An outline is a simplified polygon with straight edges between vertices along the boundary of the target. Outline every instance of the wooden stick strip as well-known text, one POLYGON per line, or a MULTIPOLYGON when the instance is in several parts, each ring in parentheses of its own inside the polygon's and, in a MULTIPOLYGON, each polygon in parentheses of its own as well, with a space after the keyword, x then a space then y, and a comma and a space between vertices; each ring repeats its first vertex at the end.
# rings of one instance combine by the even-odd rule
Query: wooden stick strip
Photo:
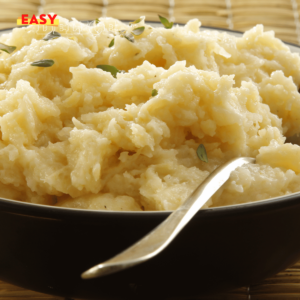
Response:
MULTIPOLYGON (((56 13, 65 18, 70 19, 74 17, 75 18, 78 20, 87 20, 94 19, 99 17, 99 13, 97 12, 94 13, 90 11, 75 10, 71 9, 73 10, 57 10, 56 13)), ((47 13, 54 12, 46 9, 45 9, 45 13, 47 13)))
MULTIPOLYGON (((204 296, 200 298, 198 298, 200 300, 222 300, 247 300, 248 298, 249 297, 245 294, 238 295, 236 294, 230 294, 229 292, 227 293, 218 294, 216 295, 204 296)), ((193 300, 197 300, 198 299, 197 298, 193 298, 193 300)))
MULTIPOLYGON (((194 16, 192 17, 188 15, 189 16, 185 16, 181 15, 177 16, 175 14, 176 22, 179 23, 186 24, 187 22, 193 18, 199 19, 202 25, 205 26, 211 26, 216 27, 227 28, 226 18, 218 18, 213 20, 211 19, 215 17, 213 16, 194 16)), ((157 20, 157 14, 154 14, 155 19, 153 20, 157 20)), ((147 17, 146 20, 149 20, 147 17)))
MULTIPOLYGON (((275 4, 279 3, 283 3, 282 4, 290 1, 284 0, 272 0, 272 2, 271 4, 269 0, 261 0, 261 2, 265 3, 269 3, 270 6, 272 6, 274 2, 275 4)), ((232 0, 232 3, 233 5, 241 3, 240 4, 247 2, 247 0, 232 0)), ((258 0, 253 0, 253 4, 254 3, 258 2, 258 0)))
POLYGON ((177 8, 177 6, 174 10, 174 12, 182 14, 188 14, 193 15, 198 13, 199 14, 205 13, 216 14, 218 10, 214 9, 216 8, 202 7, 195 7, 177 8))
POLYGON ((292 273, 288 273, 278 274, 272 277, 270 277, 263 281, 264 284, 267 281, 274 280, 278 281, 283 280, 294 280, 292 281, 298 280, 300 284, 300 273, 298 272, 294 274, 292 273))
POLYGON ((17 27, 16 24, 16 22, 0 22, 0 29, 10 28, 17 27))
POLYGON ((183 0, 175 0, 176 7, 177 6, 182 6, 199 5, 211 5, 215 6, 224 5, 224 0, 183 0))
POLYGON ((12 10, 11 8, 1 7, 1 16, 5 17, 9 17, 14 18, 15 22, 17 22, 17 18, 20 17, 21 17, 22 14, 28 14, 30 18, 32 14, 38 14, 38 8, 34 9, 16 9, 12 10))
POLYGON ((247 1, 245 0, 231 0, 232 2, 232 6, 243 6, 244 3, 244 6, 253 5, 255 6, 260 4, 261 3, 262 3, 269 6, 269 7, 273 7, 275 5, 283 5, 283 6, 287 5, 291 5, 291 3, 287 0, 272 0, 272 2, 271 4, 269 0, 260 0, 262 1, 256 0, 247 1))
POLYGON ((110 12, 108 10, 107 17, 111 17, 119 19, 130 20, 135 20, 140 16, 145 16, 147 21, 157 21, 158 18, 157 13, 162 14, 164 13, 162 12, 154 12, 156 13, 146 12, 144 11, 139 13, 127 11, 122 12, 118 11, 110 12))
POLYGON ((247 298, 247 299, 256 300, 299 300, 299 294, 289 294, 283 293, 285 294, 269 294, 255 295, 251 295, 251 298, 247 298))
POLYGON ((2 3, 12 3, 10 2, 19 3, 25 3, 23 2, 30 4, 32 4, 38 6, 40 4, 40 0, 23 0, 25 1, 19 0, 12 1, 8 0, 0 0, 0 5, 2 5, 2 3))
POLYGON ((91 4, 73 3, 74 4, 68 3, 53 3, 49 4, 45 4, 44 7, 49 7, 55 9, 57 8, 55 7, 68 9, 73 7, 74 6, 75 6, 79 8, 86 9, 96 9, 100 7, 103 8, 102 3, 96 4, 91 4))
POLYGON ((187 9, 192 10, 197 9, 195 10, 206 9, 212 9, 216 10, 221 9, 227 9, 226 5, 225 0, 223 4, 215 5, 202 5, 202 4, 185 6, 176 5, 176 8, 183 10, 187 9))
MULTIPOLYGON (((220 28, 227 28, 227 24, 226 19, 222 21, 216 22, 205 21, 205 20, 198 18, 202 25, 203 26, 215 27, 220 28)), ((191 19, 185 18, 179 18, 175 20, 177 21, 176 22, 184 24, 185 24, 191 19)))
POLYGON ((217 2, 211 2, 205 3, 198 1, 200 2, 191 2, 188 4, 185 2, 179 2, 178 5, 176 1, 176 7, 200 7, 198 6, 205 7, 217 7, 215 8, 222 7, 226 7, 226 3, 224 3, 224 0, 223 1, 217 2))
POLYGON ((191 19, 192 18, 202 18, 206 20, 211 20, 213 22, 217 22, 221 20, 222 20, 226 22, 226 17, 213 15, 211 16, 203 15, 199 14, 191 16, 192 15, 182 14, 177 14, 178 17, 182 17, 191 19))
POLYGON ((162 7, 146 6, 142 8, 140 7, 121 6, 113 6, 115 7, 108 6, 107 8, 107 12, 108 14, 112 12, 132 11, 141 13, 142 16, 144 12, 147 13, 145 12, 161 13, 163 12, 165 16, 168 16, 168 8, 166 7, 162 7))
POLYGON ((102 5, 102 1, 96 0, 89 0, 85 2, 84 0, 62 0, 64 1, 58 0, 45 0, 45 3, 42 5, 55 4, 59 4, 64 3, 64 4, 68 3, 72 4, 76 3, 81 4, 87 4, 102 5))
MULTIPOLYGON (((23 297, 24 300, 25 299, 30 299, 30 297, 43 297, 41 296, 52 297, 53 299, 53 296, 49 296, 38 292, 27 290, 1 281, 0 284, 0 299, 3 297, 23 297)), ((18 298, 21 299, 23 299, 22 298, 18 298)))
POLYGON ((189 10, 198 9, 216 9, 214 10, 221 9, 226 9, 226 4, 224 1, 224 3, 216 5, 214 5, 194 4, 186 6, 176 5, 176 8, 183 10, 186 9, 191 9, 189 10))
POLYGON ((284 271, 277 274, 272 277, 273 278, 285 276, 289 277, 292 276, 300 276, 300 270, 298 269, 288 269, 284 271))
POLYGON ((8 8, 12 10, 29 10, 36 11, 38 8, 38 6, 31 3, 26 3, 24 2, 20 3, 10 2, 12 3, 6 2, 1 4, 0 3, 1 8, 1 12, 0 12, 2 15, 2 8, 8 8))
POLYGON ((256 21, 254 20, 249 21, 245 20, 245 21, 234 22, 234 25, 237 27, 252 27, 256 25, 257 24, 263 24, 267 26, 274 26, 291 29, 295 31, 295 25, 293 21, 280 21, 276 22, 276 20, 272 19, 257 19, 256 21))
POLYGON ((118 5, 125 5, 129 6, 134 5, 143 6, 144 4, 155 5, 165 6, 169 7, 169 0, 152 0, 154 1, 148 0, 142 0, 144 1, 138 0, 126 0, 126 2, 123 1, 125 0, 109 0, 108 3, 109 6, 118 5))
POLYGON ((265 293, 263 294, 272 293, 299 293, 300 296, 300 284, 290 283, 286 284, 284 283, 282 284, 263 284, 251 285, 251 295, 265 293))
POLYGON ((56 4, 49 4, 44 6, 44 10, 48 10, 47 11, 51 10, 55 12, 58 10, 67 10, 71 9, 87 11, 98 12, 102 13, 102 6, 91 5, 73 4, 72 6, 67 4, 60 4, 62 5, 56 4))
POLYGON ((274 16, 264 16, 266 17, 260 16, 234 16, 233 18, 233 22, 235 23, 250 22, 252 26, 258 23, 260 23, 275 22, 275 23, 280 25, 281 26, 285 26, 285 23, 288 27, 296 25, 294 23, 294 22, 293 18, 286 18, 278 19, 278 17, 274 16))
MULTIPOLYGON (((253 16, 260 15, 275 15, 279 17, 289 17, 289 18, 293 17, 293 11, 291 10, 280 8, 264 8, 266 9, 258 8, 245 8, 247 9, 240 8, 236 8, 238 9, 233 8, 232 11, 233 15, 255 15, 253 16)), ((229 12, 226 10, 218 10, 217 13, 219 15, 227 15, 229 12)))
MULTIPOLYGON (((227 28, 227 24, 226 19, 225 19, 218 21, 211 21, 210 18, 207 20, 201 17, 198 18, 202 25, 203 26, 217 27, 222 28, 227 28)), ((176 17, 176 22, 182 23, 185 24, 192 18, 185 17, 187 18, 179 17, 177 19, 176 17)))
POLYGON ((135 6, 123 4, 117 5, 112 5, 108 4, 107 8, 114 10, 123 9, 128 9, 132 10, 133 9, 137 10, 141 10, 145 9, 146 10, 150 8, 153 10, 157 9, 158 10, 162 8, 164 9, 168 9, 168 6, 162 5, 154 5, 156 6, 149 4, 137 5, 135 6))
MULTIPOLYGON (((265 8, 267 9, 271 6, 267 4, 269 3, 262 2, 258 3, 260 2, 255 3, 251 2, 247 2, 244 4, 241 3, 237 4, 232 4, 232 7, 235 8, 246 8, 244 9, 253 8, 265 8)), ((290 3, 284 2, 286 3, 280 3, 272 5, 272 8, 282 8, 292 10, 292 6, 290 3)))
MULTIPOLYGON (((14 22, 16 26, 17 18, 20 17, 20 13, 11 11, 12 10, 6 10, 8 11, 1 10, 0 18, 0 22, 4 22, 2 21, 9 22, 14 22)), ((37 11, 36 12, 37 14, 37 11)))
POLYGON ((263 284, 289 284, 293 283, 298 284, 300 285, 299 277, 297 278, 290 278, 285 277, 281 278, 274 279, 270 278, 272 279, 267 279, 263 281, 263 284))
MULTIPOLYGON (((268 31, 273 30, 279 33, 284 34, 286 33, 287 35, 289 32, 293 32, 291 33, 296 34, 295 28, 287 28, 275 26, 271 26, 264 24, 262 22, 257 24, 262 24, 264 27, 264 31, 268 31)), ((252 28, 257 25, 255 24, 253 24, 249 26, 239 26, 238 24, 234 24, 235 28, 235 29, 242 30, 247 30, 252 28)))
POLYGON ((271 6, 269 0, 260 0, 262 1, 257 0, 245 1, 241 1, 231 0, 232 2, 232 6, 235 7, 258 7, 262 6, 269 7, 286 7, 291 9, 292 8, 292 4, 288 1, 284 0, 284 1, 273 0, 271 6))
POLYGON ((287 21, 294 22, 293 18, 289 18, 285 16, 284 18, 280 19, 278 19, 278 16, 274 15, 247 15, 234 15, 233 18, 234 22, 236 19, 237 21, 248 20, 253 20, 254 23, 257 20, 265 20, 263 19, 270 20, 278 20, 278 22, 285 22, 287 21))
POLYGON ((227 19, 223 17, 216 16, 198 15, 190 16, 192 15, 177 15, 175 14, 177 22, 179 22, 179 20, 186 20, 185 22, 191 19, 192 18, 197 18, 200 20, 203 25, 204 23, 202 22, 209 22, 210 24, 217 23, 215 24, 220 24, 220 23, 224 24, 225 27, 227 23, 226 22, 227 19))

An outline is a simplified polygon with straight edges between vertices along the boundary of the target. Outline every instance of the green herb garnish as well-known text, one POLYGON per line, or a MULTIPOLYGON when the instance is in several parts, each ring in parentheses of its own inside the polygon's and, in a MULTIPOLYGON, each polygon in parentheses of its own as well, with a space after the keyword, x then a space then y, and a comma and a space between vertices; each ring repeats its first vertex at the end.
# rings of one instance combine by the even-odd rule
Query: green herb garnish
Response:
POLYGON ((129 23, 131 25, 132 24, 136 24, 141 22, 143 20, 140 18, 134 21, 129 23))
POLYGON ((208 160, 206 150, 203 144, 200 144, 199 147, 198 146, 196 153, 197 151, 197 155, 199 159, 207 163, 208 163, 208 160))
POLYGON ((132 29, 132 33, 137 36, 142 34, 144 32, 145 28, 144 25, 143 27, 139 27, 134 29, 133 31, 132 29))
POLYGON ((157 95, 158 93, 159 92, 155 89, 153 89, 152 92, 152 94, 151 94, 153 97, 157 95))
POLYGON ((62 36, 61 35, 59 32, 53 31, 51 32, 49 32, 43 39, 44 41, 48 41, 54 39, 56 39, 62 36))
POLYGON ((119 70, 115 67, 110 65, 97 65, 97 68, 99 68, 103 70, 104 71, 109 72, 113 75, 112 76, 116 78, 117 73, 121 73, 123 72, 119 70))
POLYGON ((100 21, 99 19, 95 19, 95 23, 96 25, 101 22, 100 21))
POLYGON ((165 18, 159 15, 158 15, 161 22, 164 26, 166 29, 171 29, 173 25, 173 22, 170 22, 165 18))
POLYGON ((129 41, 133 43, 134 42, 134 38, 132 34, 130 33, 126 33, 122 35, 121 36, 125 38, 129 41))
POLYGON ((125 31, 127 30, 120 30, 119 33, 121 37, 125 38, 129 41, 133 43, 134 42, 134 38, 132 34, 127 32, 125 31))
POLYGON ((15 46, 10 46, 0 43, 0 50, 1 50, 8 53, 9 54, 13 52, 16 48, 15 46))
POLYGON ((109 47, 109 48, 114 46, 114 38, 113 38, 110 43, 108 47, 109 47))
POLYGON ((45 59, 37 61, 36 61, 32 63, 31 62, 31 66, 42 67, 51 67, 54 63, 54 61, 49 59, 45 59))

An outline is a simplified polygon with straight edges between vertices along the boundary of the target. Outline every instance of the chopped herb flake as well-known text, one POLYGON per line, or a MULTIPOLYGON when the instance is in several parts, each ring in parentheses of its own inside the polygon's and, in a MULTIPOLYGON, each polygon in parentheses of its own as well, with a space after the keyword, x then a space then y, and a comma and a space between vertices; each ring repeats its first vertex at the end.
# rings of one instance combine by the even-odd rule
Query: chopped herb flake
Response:
POLYGON ((145 28, 146 27, 140 27, 136 28, 133 30, 132 31, 133 34, 137 36, 142 34, 144 32, 145 28))
POLYGON ((116 78, 117 73, 122 73, 124 72, 119 70, 115 67, 110 65, 97 65, 97 68, 99 68, 103 70, 104 71, 109 72, 113 75, 112 76, 116 78))
POLYGON ((42 67, 51 67, 54 63, 54 61, 49 59, 45 59, 37 61, 36 61, 32 63, 31 62, 31 66, 42 67))
POLYGON ((114 38, 113 38, 110 43, 108 47, 109 47, 109 48, 114 46, 114 38))
POLYGON ((157 95, 158 93, 159 92, 155 89, 152 90, 152 95, 153 97, 157 95))
POLYGON ((99 19, 95 19, 95 23, 96 25, 101 22, 100 21, 99 19))
POLYGON ((207 163, 208 163, 208 160, 206 150, 203 144, 200 144, 196 152, 197 152, 197 155, 199 159, 207 163))
POLYGON ((13 52, 16 48, 15 46, 10 46, 0 43, 0 50, 1 50, 8 53, 9 54, 13 52))
POLYGON ((120 30, 119 33, 121 37, 125 38, 129 41, 133 43, 134 42, 134 38, 132 34, 127 32, 125 31, 127 30, 120 30))
POLYGON ((133 43, 134 42, 134 38, 132 34, 128 33, 125 33, 122 37, 126 38, 127 40, 133 43))
POLYGON ((131 25, 132 24, 136 24, 141 22, 143 20, 140 18, 134 21, 129 23, 131 25))
POLYGON ((170 22, 165 18, 159 15, 158 15, 161 22, 164 26, 166 29, 171 29, 173 25, 173 22, 170 22))
POLYGON ((49 32, 43 39, 44 41, 48 41, 53 39, 57 39, 57 38, 61 37, 61 34, 55 31, 51 31, 53 32, 49 32))

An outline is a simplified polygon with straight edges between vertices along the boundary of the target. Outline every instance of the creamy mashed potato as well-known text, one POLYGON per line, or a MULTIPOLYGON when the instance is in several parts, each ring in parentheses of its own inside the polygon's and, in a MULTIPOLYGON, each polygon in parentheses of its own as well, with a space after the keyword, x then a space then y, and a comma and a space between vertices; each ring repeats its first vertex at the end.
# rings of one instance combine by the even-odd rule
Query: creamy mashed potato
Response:
POLYGON ((228 181, 205 206, 220 206, 259 200, 300 191, 300 146, 285 143, 286 137, 300 132, 300 97, 298 90, 300 83, 300 54, 294 54, 271 32, 263 32, 263 25, 258 25, 239 38, 214 31, 199 31, 200 21, 191 19, 184 27, 175 26, 171 29, 153 28, 142 21, 129 26, 111 18, 102 18, 98 24, 85 24, 60 18, 60 25, 57 30, 62 37, 47 41, 42 40, 51 28, 45 31, 37 26, 16 29, 0 37, 0 43, 18 47, 12 54, 0 52, 0 197, 36 203, 88 209, 127 210, 175 210, 215 168, 234 157, 249 156, 256 158, 257 164, 243 166, 234 171, 228 181), (119 34, 118 30, 130 31, 142 26, 146 29, 131 42, 119 34), (112 74, 95 67, 104 63, 125 71, 114 78, 112 74), (198 158, 196 152, 200 143, 205 146, 209 162, 205 163, 198 158), (33 67, 31 62, 51 58, 55 63, 50 67, 33 67), (157 95, 152 96, 152 89, 157 89, 157 95), (114 37, 114 46, 109 46, 114 37))

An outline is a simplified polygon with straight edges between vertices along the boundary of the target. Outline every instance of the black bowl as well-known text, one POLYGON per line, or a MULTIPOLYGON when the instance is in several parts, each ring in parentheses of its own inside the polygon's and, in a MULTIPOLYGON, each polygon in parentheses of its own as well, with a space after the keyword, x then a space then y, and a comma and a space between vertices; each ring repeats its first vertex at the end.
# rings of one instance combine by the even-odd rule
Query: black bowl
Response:
POLYGON ((170 212, 116 212, 88 211, 37 205, 8 200, 0 200, 0 279, 25 288, 41 292, 60 296, 89 299, 130 299, 135 298, 148 299, 170 298, 181 299, 200 296, 204 294, 253 284, 284 269, 300 259, 300 193, 255 203, 200 210, 167 249, 149 261, 118 273, 91 280, 82 280, 80 274, 87 269, 115 255, 142 237, 166 218, 170 212))
MULTIPOLYGON (((60 296, 89 299, 156 299, 163 298, 186 299, 192 297, 198 297, 205 294, 253 284, 284 269, 300 259, 300 193, 253 203, 201 210, 171 244, 160 254, 147 262, 121 272, 92 280, 82 280, 80 276, 83 271, 110 258, 135 242, 167 218, 170 212, 116 212, 81 210, 45 206, 0 199, 0 279, 25 288, 41 292, 60 296)), ((292 51, 299 52, 299 47, 291 45, 292 51)), ((233 32, 236 36, 241 33, 233 32)))

